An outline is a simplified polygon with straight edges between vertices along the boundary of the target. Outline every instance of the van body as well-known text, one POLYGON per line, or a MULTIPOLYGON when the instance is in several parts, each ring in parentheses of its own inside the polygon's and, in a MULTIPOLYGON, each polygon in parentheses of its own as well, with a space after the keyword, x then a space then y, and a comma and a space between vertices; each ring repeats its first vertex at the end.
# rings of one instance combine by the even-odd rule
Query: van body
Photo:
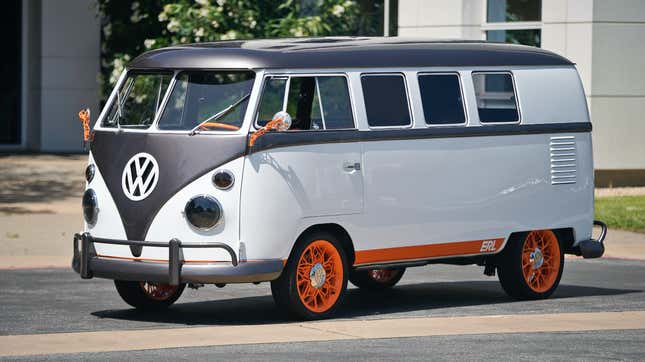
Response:
POLYGON ((379 289, 394 286, 407 267, 438 263, 482 265, 489 276, 497 272, 505 290, 516 298, 544 298, 551 294, 560 280, 565 252, 592 258, 603 255, 602 239, 592 239, 594 189, 591 126, 582 84, 573 63, 549 51, 525 46, 461 41, 431 41, 395 38, 304 38, 300 39, 234 41, 178 46, 147 52, 128 64, 93 128, 83 204, 86 228, 74 238, 74 268, 84 278, 98 277, 114 279, 119 293, 129 304, 141 308, 164 308, 176 300, 186 284, 191 285, 270 281, 276 302, 302 319, 325 318, 340 305, 348 280, 362 288, 379 289))

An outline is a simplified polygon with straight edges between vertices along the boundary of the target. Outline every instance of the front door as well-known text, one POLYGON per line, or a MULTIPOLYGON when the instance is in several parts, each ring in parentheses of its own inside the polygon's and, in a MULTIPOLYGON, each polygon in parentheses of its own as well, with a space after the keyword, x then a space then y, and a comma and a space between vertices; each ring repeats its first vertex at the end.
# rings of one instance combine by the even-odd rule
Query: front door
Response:
POLYGON ((254 252, 266 245, 265 240, 291 240, 304 226, 331 220, 335 222, 348 219, 340 216, 361 213, 363 208, 363 180, 361 162, 362 145, 357 140, 353 114, 345 76, 329 74, 316 76, 272 76, 265 79, 263 91, 255 123, 255 127, 261 127, 279 111, 287 111, 292 119, 291 129, 281 132, 271 132, 259 137, 246 158, 245 162, 241 203, 242 215, 242 225, 254 225, 251 229, 242 226, 241 240, 254 244, 254 252))
POLYGON ((289 131, 263 136, 249 158, 252 169, 244 172, 255 173, 265 184, 275 182, 275 187, 286 187, 285 191, 295 199, 299 214, 305 217, 348 214, 358 213, 362 211, 362 195, 363 183, 361 169, 361 145, 357 142, 338 143, 338 139, 342 134, 356 132, 354 123, 347 82, 344 76, 331 74, 315 76, 270 76, 265 79, 262 97, 255 123, 258 128, 267 123, 277 111, 285 111, 291 116, 292 124, 289 131), (281 143, 279 147, 274 147, 277 142, 281 143))

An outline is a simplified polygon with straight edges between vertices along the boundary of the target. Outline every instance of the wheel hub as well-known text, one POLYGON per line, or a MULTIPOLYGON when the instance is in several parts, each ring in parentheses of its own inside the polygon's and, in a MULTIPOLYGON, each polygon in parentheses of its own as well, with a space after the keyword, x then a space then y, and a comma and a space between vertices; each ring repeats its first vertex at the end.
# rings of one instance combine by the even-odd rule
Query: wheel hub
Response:
POLYGON ((316 288, 321 288, 325 282, 326 278, 326 273, 323 267, 320 263, 316 263, 311 269, 309 274, 310 278, 310 282, 313 287, 316 288))
POLYGON ((530 254, 530 258, 532 262, 532 267, 534 270, 538 269, 543 265, 544 261, 544 257, 542 252, 539 248, 535 248, 535 250, 530 254))

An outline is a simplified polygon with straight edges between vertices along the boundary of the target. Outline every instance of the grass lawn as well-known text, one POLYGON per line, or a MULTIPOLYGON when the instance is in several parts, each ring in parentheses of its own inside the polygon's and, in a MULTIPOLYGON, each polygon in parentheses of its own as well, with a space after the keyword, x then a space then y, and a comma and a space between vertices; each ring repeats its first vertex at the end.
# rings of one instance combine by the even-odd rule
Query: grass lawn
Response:
POLYGON ((595 199, 595 218, 604 222, 611 228, 623 229, 645 233, 645 195, 640 195, 636 196, 619 196, 601 197, 595 199))

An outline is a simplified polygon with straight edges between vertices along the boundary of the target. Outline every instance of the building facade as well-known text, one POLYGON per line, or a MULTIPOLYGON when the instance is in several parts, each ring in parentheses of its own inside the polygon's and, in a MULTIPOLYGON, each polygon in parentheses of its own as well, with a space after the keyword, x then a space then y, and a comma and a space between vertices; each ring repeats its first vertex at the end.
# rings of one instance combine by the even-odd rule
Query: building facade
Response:
POLYGON ((3 25, 5 37, 10 43, 4 54, 5 59, 1 69, 5 80, 11 80, 2 86, 3 100, 0 104, 0 152, 24 151, 65 153, 82 151, 82 130, 76 115, 80 108, 89 107, 98 114, 99 99, 100 35, 100 23, 95 2, 91 0, 8 0, 3 3, 6 9, 3 25))
POLYGON ((583 83, 594 128, 594 158, 596 170, 596 184, 606 186, 645 185, 645 80, 645 1, 640 0, 417 0, 399 0, 398 35, 442 38, 482 39, 525 44, 544 48, 563 55, 576 63, 583 83))

